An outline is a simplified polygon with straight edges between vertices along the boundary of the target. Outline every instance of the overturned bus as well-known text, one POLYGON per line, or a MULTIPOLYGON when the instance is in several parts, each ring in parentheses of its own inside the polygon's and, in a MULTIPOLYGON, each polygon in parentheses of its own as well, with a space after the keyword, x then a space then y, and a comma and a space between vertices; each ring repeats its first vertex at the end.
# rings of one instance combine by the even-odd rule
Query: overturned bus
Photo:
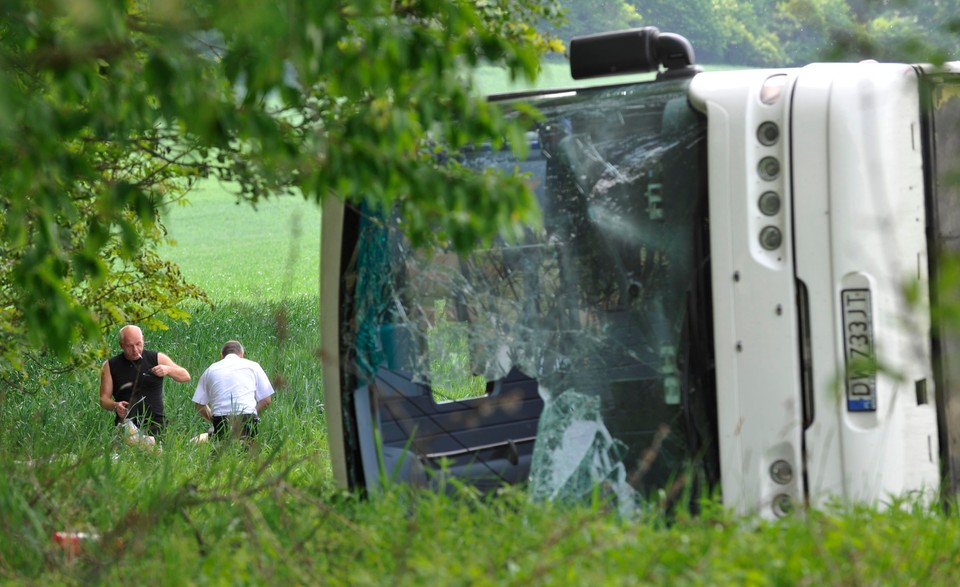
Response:
POLYGON ((931 314, 952 287, 947 261, 957 253, 960 221, 954 199, 960 190, 960 68, 883 63, 817 64, 791 69, 702 72, 686 39, 650 27, 573 39, 569 52, 574 79, 656 70, 654 81, 492 97, 506 106, 521 100, 543 115, 529 130, 529 150, 523 161, 507 150, 477 149, 465 154, 467 165, 526 174, 540 206, 542 225, 525 229, 523 237, 463 255, 410 248, 396 219, 328 200, 322 212, 322 297, 325 407, 335 477, 344 487, 374 489, 387 478, 438 488, 453 479, 484 490, 521 482, 543 499, 578 500, 599 493, 622 511, 715 493, 734 511, 774 517, 828 500, 874 504, 913 491, 931 500, 960 485, 960 402, 955 327, 931 314))

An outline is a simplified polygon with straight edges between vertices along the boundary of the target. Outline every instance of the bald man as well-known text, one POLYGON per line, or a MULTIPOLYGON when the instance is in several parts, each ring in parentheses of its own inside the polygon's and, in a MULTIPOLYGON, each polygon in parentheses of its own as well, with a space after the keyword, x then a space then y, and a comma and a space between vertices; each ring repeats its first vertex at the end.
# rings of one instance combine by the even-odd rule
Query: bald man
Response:
POLYGON ((190 381, 190 374, 186 369, 173 362, 166 354, 155 351, 144 350, 144 337, 141 329, 133 325, 126 325, 120 329, 119 342, 122 352, 102 363, 99 403, 102 408, 115 413, 115 423, 119 424, 126 418, 132 419, 137 426, 152 435, 159 436, 165 424, 163 397, 163 381, 167 377, 181 383, 190 381))

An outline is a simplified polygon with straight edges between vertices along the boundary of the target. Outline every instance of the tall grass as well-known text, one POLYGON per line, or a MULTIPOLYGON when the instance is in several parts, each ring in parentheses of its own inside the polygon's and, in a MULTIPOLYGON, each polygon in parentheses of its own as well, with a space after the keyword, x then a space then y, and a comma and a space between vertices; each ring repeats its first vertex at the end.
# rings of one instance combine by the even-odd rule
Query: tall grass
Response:
POLYGON ((960 529, 955 520, 921 508, 895 507, 883 514, 871 509, 812 513, 777 523, 736 521, 717 509, 698 518, 682 517, 667 526, 657 517, 632 521, 617 518, 601 507, 563 508, 529 503, 521 491, 509 491, 494 499, 409 492, 398 488, 367 501, 335 493, 307 462, 292 462, 280 451, 252 455, 232 446, 222 450, 168 443, 160 456, 125 448, 113 455, 103 452, 33 464, 17 464, 0 482, 0 504, 4 509, 1 575, 7 583, 72 585, 139 583, 189 585, 628 585, 955 585, 960 578, 960 529), (48 527, 60 525, 100 532, 99 540, 82 542, 76 552, 51 545, 48 527))
MULTIPOLYGON (((170 584, 183 584, 218 559, 203 557, 205 540, 226 540, 225 557, 230 558, 240 537, 252 531, 240 506, 251 507, 268 493, 250 489, 262 484, 271 491, 290 483, 313 497, 335 495, 327 455, 319 358, 319 207, 297 199, 262 202, 257 209, 236 204, 227 189, 209 183, 190 195, 189 205, 165 211, 165 222, 176 245, 164 250, 190 280, 207 290, 213 304, 192 307, 190 324, 171 323, 165 331, 145 331, 146 348, 162 351, 192 373, 192 383, 165 382, 165 406, 169 425, 160 454, 118 443, 110 415, 97 406, 100 363, 52 377, 49 384, 24 394, 7 394, 0 406, 0 462, 10 474, 0 482, 0 583, 19 579, 27 583, 115 582, 151 571, 154 577, 170 576, 170 584), (191 444, 190 439, 208 428, 191 403, 197 377, 218 358, 220 346, 230 338, 244 343, 247 357, 262 363, 276 387, 275 401, 262 417, 258 446, 253 452, 191 444), (73 557, 51 538, 56 531, 81 531, 100 535, 73 557), (191 564, 178 566, 188 552, 191 564)), ((103 352, 119 352, 114 339, 103 352)))

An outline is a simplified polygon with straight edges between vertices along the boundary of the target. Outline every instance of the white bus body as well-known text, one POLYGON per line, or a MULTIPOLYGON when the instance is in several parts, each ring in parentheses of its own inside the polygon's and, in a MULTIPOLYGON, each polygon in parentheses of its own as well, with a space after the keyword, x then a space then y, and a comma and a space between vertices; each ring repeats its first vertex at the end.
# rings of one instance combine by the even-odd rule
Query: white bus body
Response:
MULTIPOLYGON (((954 337, 948 324, 931 322, 931 298, 937 301, 938 263, 956 250, 960 229, 953 206, 960 114, 957 67, 929 68, 896 64, 816 64, 794 69, 699 72, 684 62, 682 38, 664 34, 659 59, 670 68, 657 82, 508 97, 532 101, 547 113, 527 161, 498 153, 474 154, 473 164, 529 172, 537 184, 547 231, 519 247, 478 251, 474 260, 440 252, 426 262, 404 248, 399 230, 359 208, 326 201, 323 214, 322 296, 325 404, 335 478, 346 487, 376 489, 385 474, 428 486, 449 475, 484 488, 529 481, 535 495, 575 499, 587 481, 600 486, 619 506, 683 492, 719 491, 724 504, 740 513, 776 517, 803 505, 819 507, 833 500, 882 506, 908 493, 929 502, 957 490, 960 393, 952 391, 954 337), (438 402, 437 346, 474 354, 452 368, 487 381, 479 397, 438 402), (631 128, 645 139, 624 154, 617 149, 632 139, 631 128)), ((588 74, 618 72, 618 63, 602 45, 583 44, 588 74)), ((656 40, 657 30, 644 29, 629 39, 656 40)))
POLYGON ((877 503, 912 490, 932 495, 939 487, 939 461, 926 287, 928 279, 918 72, 910 66, 865 63, 812 65, 797 70, 702 73, 691 82, 691 102, 707 115, 712 251, 721 463, 724 502, 740 511, 767 510, 779 494, 802 497, 818 505, 830 499, 877 503), (845 381, 850 339, 867 341, 880 368, 864 405, 858 405, 855 387, 845 381), (784 486, 774 481, 768 471, 778 459, 805 473, 784 486), (785 245, 770 252, 761 246, 760 232, 769 225, 781 229, 785 245), (783 194, 781 213, 767 217, 757 206, 762 193, 783 194), (756 129, 771 120, 782 130, 782 138, 769 147, 759 141, 756 129), (762 178, 757 168, 766 156, 781 162, 781 173, 772 180, 762 178), (809 389, 803 390, 802 333, 809 341, 809 389), (761 102, 764 84, 781 86, 782 93, 772 105, 761 102), (805 394, 814 410, 807 427, 802 426, 805 394), (916 304, 907 303, 906 292, 913 285, 920 293, 916 304))

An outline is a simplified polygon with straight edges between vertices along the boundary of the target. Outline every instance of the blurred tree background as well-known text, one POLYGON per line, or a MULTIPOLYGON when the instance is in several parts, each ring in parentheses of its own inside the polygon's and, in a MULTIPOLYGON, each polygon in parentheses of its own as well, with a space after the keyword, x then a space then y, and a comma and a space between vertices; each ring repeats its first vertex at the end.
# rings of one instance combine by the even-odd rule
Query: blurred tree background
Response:
POLYGON ((870 58, 879 60, 940 62, 960 55, 960 4, 955 0, 687 0, 681 3, 670 0, 568 0, 561 2, 570 18, 563 27, 543 29, 558 33, 564 41, 572 36, 634 26, 657 26, 660 30, 681 34, 691 41, 701 63, 754 66, 791 66, 822 60, 854 60, 870 58), (619 27, 610 21, 619 20, 619 27))

